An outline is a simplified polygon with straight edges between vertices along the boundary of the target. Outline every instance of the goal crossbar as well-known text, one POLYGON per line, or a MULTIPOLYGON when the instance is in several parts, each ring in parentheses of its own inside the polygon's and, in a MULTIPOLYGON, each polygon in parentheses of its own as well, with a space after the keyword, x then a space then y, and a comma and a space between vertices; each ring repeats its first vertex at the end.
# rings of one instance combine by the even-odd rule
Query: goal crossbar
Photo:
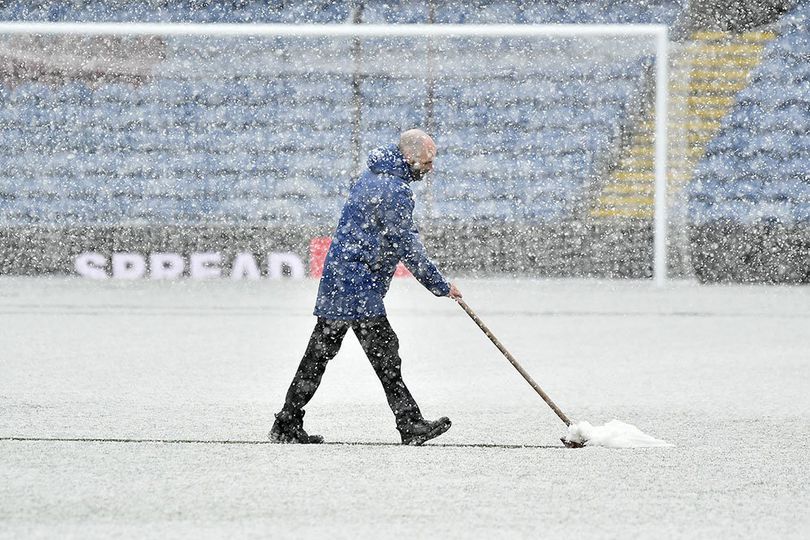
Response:
POLYGON ((630 35, 645 36, 667 35, 666 25, 646 24, 613 25, 609 24, 394 24, 276 24, 230 23, 141 23, 119 22, 0 22, 0 34, 69 34, 92 35, 191 35, 214 36, 347 37, 407 37, 424 36, 447 37, 535 37, 543 35, 552 36, 626 36, 630 35))

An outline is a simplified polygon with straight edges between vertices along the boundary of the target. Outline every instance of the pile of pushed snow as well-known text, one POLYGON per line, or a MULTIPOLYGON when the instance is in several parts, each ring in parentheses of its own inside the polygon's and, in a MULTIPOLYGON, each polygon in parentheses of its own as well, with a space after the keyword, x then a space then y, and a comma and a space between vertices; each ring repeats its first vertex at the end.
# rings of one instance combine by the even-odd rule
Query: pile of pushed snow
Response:
POLYGON ((644 433, 636 427, 614 419, 603 426, 592 426, 588 421, 583 421, 570 425, 565 440, 589 446, 598 446, 614 448, 659 447, 668 447, 673 445, 665 441, 653 437, 644 433))

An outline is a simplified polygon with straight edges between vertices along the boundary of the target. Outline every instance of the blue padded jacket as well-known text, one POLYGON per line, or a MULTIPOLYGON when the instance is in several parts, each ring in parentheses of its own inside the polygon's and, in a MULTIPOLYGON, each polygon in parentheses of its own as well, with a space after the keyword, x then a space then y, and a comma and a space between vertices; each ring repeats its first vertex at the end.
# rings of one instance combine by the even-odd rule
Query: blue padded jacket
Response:
POLYGON ((374 149, 368 157, 368 169, 352 186, 324 263, 314 314, 319 317, 342 320, 362 320, 386 315, 383 299, 389 288, 397 263, 401 260, 418 281, 437 296, 448 296, 450 285, 427 255, 413 220, 414 198, 409 184, 414 178, 406 161, 395 144, 374 149))

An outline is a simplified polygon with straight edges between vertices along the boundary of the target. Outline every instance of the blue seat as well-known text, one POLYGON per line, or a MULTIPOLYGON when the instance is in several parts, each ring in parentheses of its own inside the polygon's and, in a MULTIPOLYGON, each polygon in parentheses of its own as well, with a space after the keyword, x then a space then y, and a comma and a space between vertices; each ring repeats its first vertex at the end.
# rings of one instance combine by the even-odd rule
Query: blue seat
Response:
POLYGON ((340 214, 343 203, 343 197, 334 197, 321 196, 308 199, 302 203, 302 209, 307 218, 319 224, 326 224, 333 225, 337 220, 340 214))
POLYGON ((2 167, 3 172, 3 176, 0 176, 0 194, 14 196, 21 194, 27 181, 23 178, 12 169, 10 170, 5 167, 2 167))
POLYGON ((771 172, 776 171, 779 176, 784 179, 796 178, 803 179, 810 178, 810 169, 808 169, 808 164, 810 164, 810 159, 805 154, 805 158, 799 157, 792 159, 785 159, 776 161, 774 168, 771 172))
POLYGON ((469 220, 472 215, 472 201, 464 199, 444 199, 440 200, 438 199, 433 202, 433 215, 436 219, 448 221, 469 220))
POLYGON ((730 125, 748 129, 755 128, 758 124, 760 119, 765 115, 765 111, 759 102, 748 104, 744 104, 739 107, 735 108, 729 116, 730 125))
POLYGON ((471 201, 470 208, 471 211, 470 216, 474 219, 504 221, 512 220, 518 217, 519 204, 514 201, 493 199, 485 199, 483 200, 471 201))
POLYGON ((267 199, 260 210, 262 218, 267 220, 285 223, 290 222, 300 222, 304 219, 305 213, 300 203, 296 201, 288 201, 280 199, 267 199))
POLYGON ((547 198, 538 197, 525 203, 523 207, 523 214, 526 219, 537 222, 552 222, 560 220, 568 213, 567 209, 563 208, 558 200, 549 197, 547 198))
POLYGON ((130 218, 144 220, 149 223, 173 223, 178 212, 178 201, 171 198, 153 195, 145 193, 143 198, 132 202, 130 218))
POLYGON ((9 93, 8 102, 12 107, 31 106, 36 106, 38 102, 36 93, 31 91, 33 86, 30 84, 21 84, 15 88, 9 93))
POLYGON ((526 3, 522 12, 523 22, 531 24, 539 24, 559 22, 561 18, 561 8, 555 3, 549 3, 543 2, 541 3, 526 3))
POLYGON ((799 149, 800 142, 799 137, 791 133, 780 131, 775 132, 764 133, 757 138, 755 144, 762 152, 766 152, 775 157, 782 159, 793 154, 799 149))
POLYGON ((750 200, 748 201, 756 202, 763 198, 762 183, 755 180, 750 178, 736 178, 726 183, 723 188, 725 194, 728 198, 750 200))
POLYGON ((55 101, 62 104, 68 103, 73 104, 90 105, 91 103, 93 93, 89 86, 78 82, 72 82, 56 88, 54 92, 55 96, 55 101))
POLYGON ((95 106, 101 103, 110 102, 124 104, 131 104, 136 95, 135 87, 125 83, 108 83, 100 86, 93 91, 92 99, 95 106))

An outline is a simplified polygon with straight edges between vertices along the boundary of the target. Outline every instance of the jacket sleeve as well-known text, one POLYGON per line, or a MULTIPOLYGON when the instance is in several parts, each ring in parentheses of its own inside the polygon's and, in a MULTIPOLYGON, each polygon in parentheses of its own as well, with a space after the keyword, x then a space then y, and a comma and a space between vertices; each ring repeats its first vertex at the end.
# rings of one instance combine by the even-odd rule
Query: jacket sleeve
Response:
POLYGON ((383 233, 388 242, 394 247, 400 259, 420 283, 437 296, 448 296, 450 291, 450 285, 430 259, 420 238, 413 219, 414 202, 409 190, 401 189, 394 189, 391 197, 384 201, 381 206, 383 226, 383 233))

